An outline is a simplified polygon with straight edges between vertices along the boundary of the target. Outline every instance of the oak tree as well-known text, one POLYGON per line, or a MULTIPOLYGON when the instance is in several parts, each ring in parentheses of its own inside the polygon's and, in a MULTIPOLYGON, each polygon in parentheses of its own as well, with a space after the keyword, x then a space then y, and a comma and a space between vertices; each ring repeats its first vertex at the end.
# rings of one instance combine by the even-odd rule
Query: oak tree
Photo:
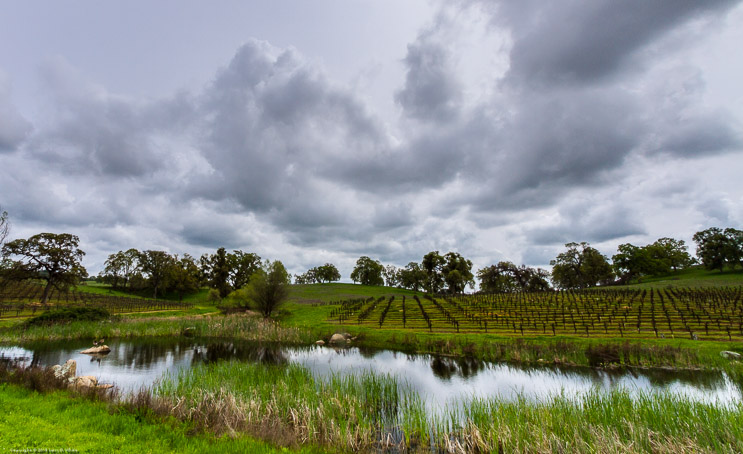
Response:
POLYGON ((5 244, 2 248, 3 256, 20 258, 12 262, 6 271, 6 275, 12 280, 39 279, 46 281, 41 303, 47 304, 52 287, 63 291, 77 283, 88 274, 80 262, 86 253, 78 248, 79 238, 75 235, 64 233, 59 234, 49 233, 41 233, 26 239, 16 239, 5 244))

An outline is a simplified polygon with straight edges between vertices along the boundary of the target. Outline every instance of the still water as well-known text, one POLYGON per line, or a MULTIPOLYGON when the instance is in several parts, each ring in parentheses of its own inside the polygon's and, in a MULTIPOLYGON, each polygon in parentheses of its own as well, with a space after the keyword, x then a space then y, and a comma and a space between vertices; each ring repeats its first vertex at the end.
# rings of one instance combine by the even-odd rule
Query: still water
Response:
POLYGON ((91 346, 89 342, 68 341, 57 343, 32 344, 21 347, 0 347, 0 361, 15 361, 30 365, 48 366, 63 363, 69 359, 77 360, 77 375, 94 375, 103 383, 113 383, 125 392, 151 385, 167 371, 172 374, 196 364, 227 360, 247 361, 265 364, 300 364, 321 378, 333 374, 350 374, 369 371, 393 376, 417 390, 429 405, 448 405, 473 396, 512 399, 522 396, 528 399, 542 399, 558 394, 577 396, 592 389, 607 390, 622 388, 634 394, 641 392, 674 392, 694 400, 725 405, 742 401, 741 390, 723 372, 707 371, 683 371, 623 369, 619 370, 601 370, 584 367, 528 366, 500 363, 490 363, 468 358, 453 358, 442 356, 409 354, 392 351, 357 348, 338 349, 318 346, 294 347, 241 342, 188 339, 141 339, 105 342, 113 349, 108 355, 87 355, 79 352, 91 346))

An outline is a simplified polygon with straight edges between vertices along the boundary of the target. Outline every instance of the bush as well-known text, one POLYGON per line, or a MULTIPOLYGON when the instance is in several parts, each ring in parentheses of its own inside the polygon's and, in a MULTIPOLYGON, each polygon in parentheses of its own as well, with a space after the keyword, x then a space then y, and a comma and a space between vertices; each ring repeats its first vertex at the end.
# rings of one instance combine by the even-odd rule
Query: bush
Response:
POLYGON ((227 314, 246 311, 250 308, 250 304, 251 302, 246 289, 240 289, 232 292, 217 305, 218 309, 223 313, 227 314))
POLYGON ((77 321, 100 321, 109 319, 111 316, 110 312, 102 308, 90 308, 84 307, 82 308, 67 308, 50 310, 30 319, 25 322, 26 326, 43 326, 66 323, 77 321))
POLYGON ((207 301, 211 303, 217 304, 221 302, 222 298, 221 298, 218 290, 214 289, 210 289, 207 296, 207 301))

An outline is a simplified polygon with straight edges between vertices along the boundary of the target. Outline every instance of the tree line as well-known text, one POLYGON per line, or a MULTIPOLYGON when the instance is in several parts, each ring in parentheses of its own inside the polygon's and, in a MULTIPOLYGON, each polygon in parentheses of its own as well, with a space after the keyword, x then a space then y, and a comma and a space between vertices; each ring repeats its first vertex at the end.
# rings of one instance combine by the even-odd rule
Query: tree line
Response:
MULTIPOLYGON (((621 244, 610 260, 587 242, 565 244, 566 249, 551 261, 552 272, 504 261, 479 269, 476 274, 482 292, 540 291, 555 287, 563 289, 577 289, 599 285, 622 284, 646 276, 662 275, 700 263, 708 269, 721 271, 743 267, 743 230, 713 227, 695 233, 693 239, 696 244, 696 259, 691 256, 684 241, 671 238, 661 238, 648 245, 621 244)), ((275 273, 278 281, 290 283, 289 275, 281 262, 264 261, 255 253, 236 250, 229 252, 222 247, 197 259, 188 254, 180 256, 163 251, 130 249, 109 255, 99 279, 117 289, 133 292, 149 292, 155 297, 170 293, 182 298, 206 286, 212 289, 212 299, 221 299, 251 284, 251 278, 275 273)), ((4 210, 0 214, 0 243, 2 254, 0 261, 0 283, 9 280, 40 279, 46 282, 43 300, 44 304, 52 288, 64 289, 87 277, 87 272, 80 262, 86 253, 79 249, 79 238, 71 234, 41 233, 28 238, 6 241, 10 230, 8 214, 4 210)), ((463 293, 468 286, 474 289, 475 281, 471 261, 456 252, 432 251, 424 255, 420 263, 412 261, 400 268, 363 256, 358 259, 350 277, 355 283, 367 285, 383 285, 433 293, 463 293)), ((295 284, 327 283, 341 280, 340 272, 334 264, 326 263, 294 276, 295 284)))
MULTIPOLYGON (((479 269, 476 274, 482 292, 502 292, 543 291, 553 287, 563 289, 579 289, 602 285, 624 284, 642 277, 664 275, 699 263, 709 270, 735 269, 743 266, 743 231, 732 228, 721 229, 714 227, 694 233, 693 239, 696 244, 696 259, 691 256, 684 241, 667 237, 661 238, 648 245, 638 246, 628 243, 619 245, 617 252, 610 259, 586 242, 565 244, 566 249, 550 262, 552 271, 520 265, 505 261, 479 269)), ((441 255, 437 250, 424 255, 421 263, 411 262, 403 268, 383 264, 366 256, 359 257, 351 276, 352 281, 367 285, 385 285, 432 293, 462 293, 468 285, 474 289, 474 279, 471 262, 454 251, 441 255)))

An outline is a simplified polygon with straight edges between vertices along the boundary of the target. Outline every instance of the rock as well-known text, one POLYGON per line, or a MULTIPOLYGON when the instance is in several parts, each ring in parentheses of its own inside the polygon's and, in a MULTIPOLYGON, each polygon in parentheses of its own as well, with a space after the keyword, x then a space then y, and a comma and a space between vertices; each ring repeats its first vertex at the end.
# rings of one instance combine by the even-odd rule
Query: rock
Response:
POLYGON ((112 350, 106 345, 101 345, 103 346, 96 347, 92 347, 88 349, 81 351, 81 353, 86 354, 105 354, 110 352, 112 350))
POLYGON ((182 332, 182 335, 186 337, 193 337, 196 333, 196 328, 194 327, 186 327, 188 328, 184 328, 182 332))
POLYGON ((64 379, 73 380, 76 374, 76 361, 72 360, 67 360, 64 365, 56 365, 52 367, 52 369, 56 378, 64 379))
POLYGON ((319 340, 314 343, 317 345, 325 345, 325 341, 323 340, 319 340))
POLYGON ((74 386, 78 388, 95 388, 98 384, 98 379, 94 376, 82 376, 76 378, 74 382, 74 386))
POLYGON ((719 354, 723 357, 727 359, 736 360, 740 360, 743 356, 739 353, 730 351, 723 351, 719 354))
POLYGON ((351 334, 347 333, 341 333, 342 336, 347 340, 352 338, 351 334))
POLYGON ((339 333, 334 333, 330 339, 329 343, 332 344, 345 344, 347 340, 347 339, 344 335, 339 333))

